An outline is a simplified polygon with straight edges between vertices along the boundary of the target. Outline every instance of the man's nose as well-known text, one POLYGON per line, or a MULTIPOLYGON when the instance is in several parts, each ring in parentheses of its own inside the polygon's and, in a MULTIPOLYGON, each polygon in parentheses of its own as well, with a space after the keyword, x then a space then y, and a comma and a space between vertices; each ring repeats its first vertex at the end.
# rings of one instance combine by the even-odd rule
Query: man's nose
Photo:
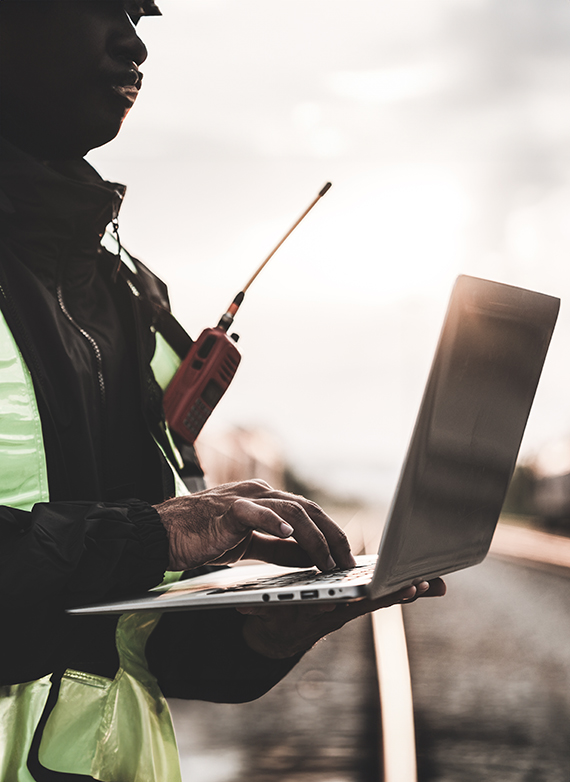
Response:
POLYGON ((126 15, 121 28, 111 39, 109 46, 111 55, 115 58, 125 59, 139 66, 147 59, 148 51, 145 45, 141 39, 137 34, 132 24, 126 15))

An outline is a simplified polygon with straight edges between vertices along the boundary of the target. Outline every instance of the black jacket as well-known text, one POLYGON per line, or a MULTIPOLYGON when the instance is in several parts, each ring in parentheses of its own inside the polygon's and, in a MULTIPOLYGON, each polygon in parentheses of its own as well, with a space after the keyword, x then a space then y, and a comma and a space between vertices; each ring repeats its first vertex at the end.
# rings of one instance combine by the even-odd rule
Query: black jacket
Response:
MULTIPOLYGON (((72 617, 63 612, 66 606, 135 593, 160 583, 169 560, 166 533, 153 506, 174 493, 172 475, 156 442, 168 452, 162 409, 162 394, 150 367, 157 328, 182 356, 191 341, 170 315, 166 286, 138 261, 136 277, 123 265, 115 278, 117 259, 99 243, 106 226, 117 216, 125 188, 102 180, 85 161, 42 165, 0 139, 0 306, 31 372, 42 423, 51 502, 38 504, 29 512, 0 505, 0 598, 5 642, 0 647, 0 684, 27 681, 67 667, 113 677, 118 664, 114 643, 115 617, 72 617)), ((232 701, 258 697, 287 672, 295 660, 275 663, 251 652, 241 638, 242 617, 233 611, 164 615, 147 646, 148 661, 166 695, 232 701)))

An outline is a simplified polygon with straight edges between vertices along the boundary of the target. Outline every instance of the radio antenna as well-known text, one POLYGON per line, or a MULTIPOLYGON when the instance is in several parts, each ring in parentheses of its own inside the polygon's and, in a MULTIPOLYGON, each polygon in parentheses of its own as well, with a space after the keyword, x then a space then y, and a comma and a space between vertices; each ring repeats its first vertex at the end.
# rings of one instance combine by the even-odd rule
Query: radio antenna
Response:
POLYGON ((318 202, 332 186, 332 182, 327 182, 309 206, 301 215, 279 242, 264 260, 243 288, 234 298, 227 311, 221 318, 216 327, 226 332, 232 323, 239 308, 244 300, 245 294, 248 289, 269 261, 286 240, 318 202))

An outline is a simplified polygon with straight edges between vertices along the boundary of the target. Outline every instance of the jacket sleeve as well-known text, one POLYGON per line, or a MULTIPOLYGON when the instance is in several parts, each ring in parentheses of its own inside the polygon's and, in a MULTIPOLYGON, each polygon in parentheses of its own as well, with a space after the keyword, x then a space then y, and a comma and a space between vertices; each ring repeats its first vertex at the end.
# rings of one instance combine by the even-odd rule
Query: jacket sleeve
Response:
POLYGON ((65 613, 65 608, 73 605, 122 596, 147 589, 161 582, 168 562, 167 536, 156 510, 145 502, 135 500, 115 503, 59 502, 37 504, 28 512, 0 505, 0 608, 2 612, 3 642, 0 646, 0 685, 32 680, 74 664, 74 660, 85 655, 78 647, 92 649, 94 658, 110 658, 111 674, 114 661, 114 617, 98 617, 89 623, 65 613))
POLYGON ((168 563, 168 545, 166 532, 155 509, 144 501, 107 503, 69 502, 37 503, 30 512, 0 505, 0 606, 24 609, 42 599, 57 598, 67 606, 100 599, 111 594, 120 595, 145 590, 161 582, 168 563))
POLYGON ((290 658, 275 660, 267 658, 251 650, 243 639, 242 630, 245 617, 231 608, 199 611, 165 613, 147 643, 146 654, 151 672, 156 676, 162 692, 168 697, 230 703, 251 701, 267 692, 287 674, 301 658, 302 653, 290 658))

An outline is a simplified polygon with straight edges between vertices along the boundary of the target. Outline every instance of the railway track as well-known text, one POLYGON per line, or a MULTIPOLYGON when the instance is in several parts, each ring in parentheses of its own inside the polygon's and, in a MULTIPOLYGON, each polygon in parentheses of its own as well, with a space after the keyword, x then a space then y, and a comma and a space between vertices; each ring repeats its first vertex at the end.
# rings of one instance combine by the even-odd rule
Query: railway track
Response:
MULTIPOLYGON (((381 715, 380 732, 378 737, 380 762, 377 777, 384 782, 414 782, 418 780, 436 778, 421 768, 418 776, 415 724, 417 715, 414 708, 409 659, 402 606, 396 606, 376 613, 370 617, 376 661, 376 674, 381 715)), ((490 558, 512 563, 520 568, 531 568, 567 578, 570 561, 570 539, 526 526, 515 519, 508 523, 502 522, 497 528, 490 551, 490 558)), ((347 527, 354 543, 361 539, 360 549, 368 554, 377 550, 381 527, 376 515, 359 514, 347 527)), ((431 610, 437 614, 438 607, 432 603, 431 610)), ((545 702, 545 712, 549 711, 549 704, 545 702)), ((419 739, 425 744, 425 733, 419 739)), ((560 618, 565 621, 566 613, 560 618)), ((416 610, 410 607, 406 612, 416 610)), ((445 658, 438 661, 445 664, 445 658)))
POLYGON ((480 566, 448 576, 448 595, 444 601, 426 601, 404 610, 413 686, 419 782, 450 780, 457 782, 568 782, 570 761, 570 626, 567 620, 570 609, 570 591, 568 587, 570 552, 568 539, 515 525, 500 524, 488 558, 480 566))
MULTIPOLYGON (((281 683, 261 699, 249 704, 218 704, 171 702, 180 744, 184 782, 340 782, 410 782, 432 778, 417 770, 413 699, 403 615, 413 624, 422 613, 423 605, 415 604, 406 609, 394 606, 352 623, 318 644, 281 683)), ((491 550, 492 557, 556 570, 570 566, 570 540, 515 526, 500 525, 491 550)), ((345 526, 356 551, 376 551, 381 526, 378 516, 360 513, 345 526)), ((416 627, 413 660, 420 654, 416 627)), ((431 616, 441 614, 439 605, 430 606, 431 616)), ((418 738, 425 744, 427 734, 423 731, 418 738)), ((427 653, 430 653, 428 624, 427 653)))

